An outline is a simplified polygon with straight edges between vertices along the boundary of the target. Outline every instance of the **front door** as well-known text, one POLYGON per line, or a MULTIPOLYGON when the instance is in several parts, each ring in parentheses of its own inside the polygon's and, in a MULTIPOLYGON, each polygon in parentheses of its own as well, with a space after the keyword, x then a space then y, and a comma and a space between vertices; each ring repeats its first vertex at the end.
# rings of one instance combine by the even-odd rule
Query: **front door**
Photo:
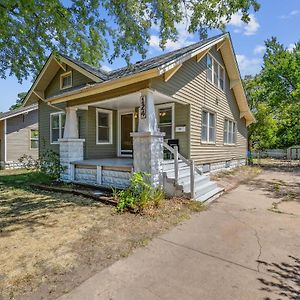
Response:
POLYGON ((133 151, 133 144, 132 139, 130 135, 130 133, 134 131, 134 113, 132 112, 128 112, 126 113, 120 113, 120 156, 130 156, 131 158, 133 151))

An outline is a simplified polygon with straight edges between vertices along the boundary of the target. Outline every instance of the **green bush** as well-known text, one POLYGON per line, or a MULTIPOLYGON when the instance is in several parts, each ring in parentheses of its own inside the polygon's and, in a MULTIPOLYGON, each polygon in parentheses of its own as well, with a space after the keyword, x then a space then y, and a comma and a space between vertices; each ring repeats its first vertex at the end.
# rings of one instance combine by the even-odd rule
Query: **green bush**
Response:
POLYGON ((130 185, 125 189, 120 191, 114 190, 114 196, 118 201, 117 207, 117 211, 122 212, 125 210, 131 209, 135 211, 141 211, 148 205, 153 204, 156 206, 158 206, 164 198, 164 194, 162 190, 153 188, 148 182, 149 180, 149 175, 141 172, 137 172, 132 175, 130 181, 130 185))

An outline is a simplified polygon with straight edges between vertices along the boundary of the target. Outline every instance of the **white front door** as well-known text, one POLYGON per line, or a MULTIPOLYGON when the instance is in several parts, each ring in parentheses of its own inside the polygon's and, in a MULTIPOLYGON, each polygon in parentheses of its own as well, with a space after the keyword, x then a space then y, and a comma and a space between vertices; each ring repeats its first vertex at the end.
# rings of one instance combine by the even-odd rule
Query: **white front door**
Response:
POLYGON ((134 112, 130 111, 132 112, 119 112, 119 156, 131 157, 133 153, 133 145, 132 138, 129 133, 136 131, 134 129, 135 122, 134 117, 134 112))

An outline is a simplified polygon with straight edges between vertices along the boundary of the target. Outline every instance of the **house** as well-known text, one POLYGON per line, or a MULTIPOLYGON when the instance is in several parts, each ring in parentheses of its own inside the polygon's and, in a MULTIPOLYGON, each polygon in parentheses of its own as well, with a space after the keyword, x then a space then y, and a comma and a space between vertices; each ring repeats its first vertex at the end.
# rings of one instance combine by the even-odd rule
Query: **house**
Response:
POLYGON ((62 176, 62 180, 117 187, 122 187, 126 185, 132 171, 141 171, 149 173, 151 182, 155 186, 162 185, 168 194, 181 194, 203 201, 221 191, 204 173, 211 171, 246 164, 247 140, 247 126, 255 120, 249 109, 243 87, 230 36, 225 33, 175 51, 142 61, 130 66, 107 72, 63 55, 51 55, 26 96, 25 105, 39 104, 39 122, 40 141, 40 152, 51 149, 60 153, 61 163, 66 166, 66 170, 62 176))
POLYGON ((38 105, 36 104, 31 105, 3 113, 0 113, 0 168, 11 168, 20 167, 19 158, 25 154, 32 157, 34 159, 38 158, 39 135, 38 134, 38 105))

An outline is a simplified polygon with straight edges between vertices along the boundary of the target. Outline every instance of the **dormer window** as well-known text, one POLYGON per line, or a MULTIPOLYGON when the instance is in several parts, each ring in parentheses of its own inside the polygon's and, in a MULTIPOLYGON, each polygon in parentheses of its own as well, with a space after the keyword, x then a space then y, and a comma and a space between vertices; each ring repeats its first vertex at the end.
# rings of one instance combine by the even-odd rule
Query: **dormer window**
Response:
POLYGON ((60 79, 60 88, 61 90, 66 89, 72 87, 72 71, 71 71, 61 74, 60 79))

